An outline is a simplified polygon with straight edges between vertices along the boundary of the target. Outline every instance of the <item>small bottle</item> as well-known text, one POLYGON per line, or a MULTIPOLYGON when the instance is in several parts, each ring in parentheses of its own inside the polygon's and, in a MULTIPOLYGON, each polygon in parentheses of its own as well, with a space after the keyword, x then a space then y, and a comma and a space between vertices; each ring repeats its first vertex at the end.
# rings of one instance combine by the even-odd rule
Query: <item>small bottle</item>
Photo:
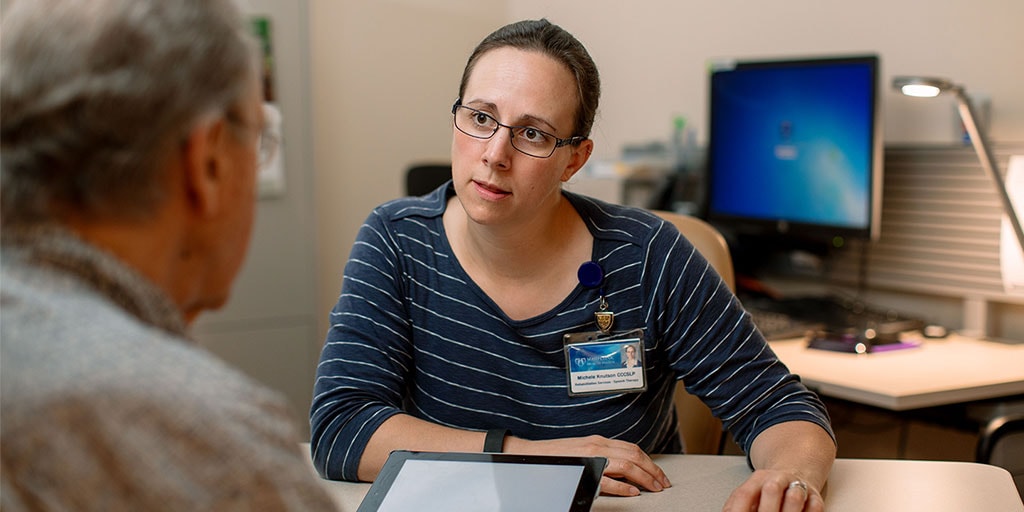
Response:
POLYGON ((678 212, 690 215, 695 215, 699 209, 700 193, 700 171, 697 160, 696 134, 694 130, 688 127, 684 116, 675 116, 673 124, 673 134, 671 143, 673 202, 672 209, 678 212))
POLYGON ((670 149, 671 149, 671 171, 678 175, 686 174, 687 166, 688 151, 686 137, 686 119, 682 116, 676 115, 673 121, 673 130, 670 149))

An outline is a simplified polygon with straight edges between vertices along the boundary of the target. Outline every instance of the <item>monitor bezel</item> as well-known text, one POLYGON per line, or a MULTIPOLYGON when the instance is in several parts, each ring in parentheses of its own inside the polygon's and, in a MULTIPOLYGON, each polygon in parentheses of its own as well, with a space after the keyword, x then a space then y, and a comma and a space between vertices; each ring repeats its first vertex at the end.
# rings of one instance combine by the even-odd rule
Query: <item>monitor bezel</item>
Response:
POLYGON ((716 61, 709 66, 708 79, 708 145, 706 155, 704 218, 721 230, 735 236, 765 236, 786 237, 796 240, 825 243, 838 246, 844 245, 846 238, 876 241, 880 235, 883 169, 883 146, 880 83, 881 62, 877 54, 866 53, 846 55, 790 57, 716 61), (712 203, 715 184, 713 178, 715 154, 721 141, 716 137, 715 93, 714 81, 716 74, 736 70, 795 67, 806 68, 850 64, 867 65, 871 73, 872 118, 870 140, 872 151, 868 206, 868 226, 857 227, 799 222, 788 219, 765 219, 733 215, 715 210, 712 203))

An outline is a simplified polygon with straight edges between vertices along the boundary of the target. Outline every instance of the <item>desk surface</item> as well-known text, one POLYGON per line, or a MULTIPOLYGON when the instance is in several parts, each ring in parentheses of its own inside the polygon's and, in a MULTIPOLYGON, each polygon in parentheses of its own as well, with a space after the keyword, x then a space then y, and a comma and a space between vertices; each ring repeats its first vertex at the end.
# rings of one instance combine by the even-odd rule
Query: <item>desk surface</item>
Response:
POLYGON ((1006 344, 952 335, 945 339, 927 340, 919 347, 902 350, 864 354, 841 353, 807 348, 804 340, 787 340, 770 342, 771 347, 792 372, 799 375, 804 383, 821 394, 896 411, 996 398, 1024 393, 1024 344, 1006 344))
MULTIPOLYGON (((961 462, 849 459, 837 459, 824 492, 827 510, 831 512, 861 511, 888 512, 926 511, 931 512, 977 510, 1012 512, 1024 512, 1024 508, 1010 475, 1006 470, 994 466, 961 462)), ((674 486, 659 493, 645 493, 635 498, 599 496, 592 510, 596 512, 686 510, 691 512, 720 511, 729 494, 750 475, 743 456, 685 455, 661 455, 654 459, 665 470, 674 486)), ((355 512, 371 484, 328 481, 322 483, 343 512, 355 512)))

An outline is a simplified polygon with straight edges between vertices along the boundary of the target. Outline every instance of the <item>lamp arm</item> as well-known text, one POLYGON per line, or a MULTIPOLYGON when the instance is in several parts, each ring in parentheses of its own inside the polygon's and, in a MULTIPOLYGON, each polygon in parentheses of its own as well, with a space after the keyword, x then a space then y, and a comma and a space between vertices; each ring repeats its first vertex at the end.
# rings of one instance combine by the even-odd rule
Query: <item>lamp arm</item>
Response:
POLYGON ((1011 225, 1021 249, 1024 253, 1024 230, 1016 213, 1002 176, 995 167, 995 160, 984 135, 977 123, 974 109, 971 102, 962 88, 958 87, 954 89, 957 97, 959 113, 983 168, 993 180, 1002 203, 1003 209, 1009 218, 1011 225))

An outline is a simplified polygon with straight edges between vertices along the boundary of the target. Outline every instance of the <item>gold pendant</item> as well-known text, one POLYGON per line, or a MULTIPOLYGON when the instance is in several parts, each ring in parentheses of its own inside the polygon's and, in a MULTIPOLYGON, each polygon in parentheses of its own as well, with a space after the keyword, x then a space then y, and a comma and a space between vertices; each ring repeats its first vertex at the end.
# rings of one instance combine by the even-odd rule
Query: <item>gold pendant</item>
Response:
POLYGON ((610 311, 596 311, 595 314, 595 318, 598 326, 603 333, 608 333, 612 326, 614 319, 614 313, 610 311))

